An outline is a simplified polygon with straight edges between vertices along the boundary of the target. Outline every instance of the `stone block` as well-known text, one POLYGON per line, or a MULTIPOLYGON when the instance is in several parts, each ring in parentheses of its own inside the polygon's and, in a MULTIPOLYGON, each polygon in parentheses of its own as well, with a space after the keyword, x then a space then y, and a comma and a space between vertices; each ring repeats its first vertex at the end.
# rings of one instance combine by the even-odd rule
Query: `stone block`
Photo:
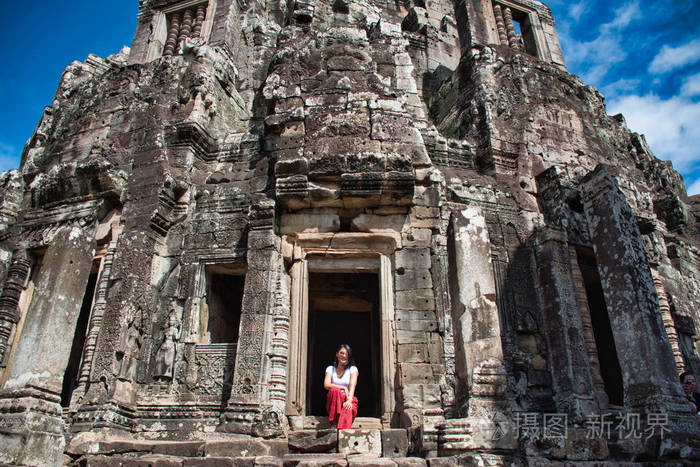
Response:
POLYGON ((295 465, 298 467, 346 467, 348 464, 346 456, 339 454, 290 454, 283 457, 286 465, 295 465))
POLYGON ((380 430, 358 429, 338 430, 338 452, 345 454, 361 454, 379 457, 382 453, 381 448, 381 439, 380 430))
POLYGON ((372 457, 364 455, 348 455, 348 466, 359 467, 396 467, 397 464, 392 460, 388 459, 372 457))
POLYGON ((397 319, 396 324, 396 330, 407 330, 429 332, 433 332, 437 330, 437 321, 434 319, 397 319))
POLYGON ((430 250, 427 248, 405 248, 396 252, 395 257, 397 272, 401 269, 430 269, 431 265, 431 261, 430 250))
POLYGON ((440 200, 440 192, 438 188, 433 186, 427 187, 420 186, 416 186, 414 194, 414 203, 418 206, 435 207, 439 206, 440 200))
POLYGON ((338 431, 333 428, 328 430, 293 431, 289 433, 288 442, 290 450, 300 452, 330 452, 336 450, 338 442, 338 431))
POLYGON ((382 447, 382 456, 394 458, 407 456, 408 449, 408 437, 406 429, 387 429, 381 431, 382 447))
POLYGON ((403 363, 429 363, 429 356, 428 345, 423 343, 418 344, 399 344, 397 347, 398 362, 403 363))
MULTIPOLYGON (((398 271, 395 276, 395 289, 397 292, 404 291, 412 291, 418 289, 432 289, 433 285, 430 269, 407 269, 406 270, 398 271)), ((405 236, 401 236, 405 246, 405 236)))
POLYGON ((239 439, 207 441, 204 447, 204 457, 250 457, 265 456, 271 454, 270 447, 265 441, 257 438, 241 436, 239 439))
POLYGON ((407 216, 399 214, 395 215, 387 215, 387 216, 371 214, 361 214, 352 220, 352 225, 358 232, 384 232, 388 231, 395 232, 400 232, 402 231, 407 220, 407 216))
POLYGON ((416 290, 411 290, 397 291, 395 295, 395 301, 396 299, 395 308, 403 310, 435 310, 435 301, 434 294, 432 289, 418 289, 416 290))
POLYGON ((281 216, 280 223, 280 233, 285 234, 300 232, 337 232, 340 228, 340 219, 336 212, 326 212, 322 210, 316 210, 313 212, 298 214, 285 214, 281 216))
POLYGON ((428 336, 426 332, 417 331, 401 330, 396 331, 398 345, 399 344, 424 344, 428 342, 428 336))
POLYGON ((284 467, 284 461, 280 458, 272 456, 260 456, 255 458, 255 463, 253 464, 257 467, 284 467))
POLYGON ((407 232, 402 233, 402 238, 404 247, 411 248, 427 248, 431 246, 432 233, 432 229, 414 228, 412 225, 407 232))
POLYGON ((436 379, 436 375, 442 372, 440 365, 435 365, 415 363, 400 363, 399 365, 402 385, 409 384, 427 384, 431 383, 436 379))
POLYGON ((428 465, 426 460, 422 458, 418 457, 405 457, 401 458, 394 458, 393 461, 397 463, 397 467, 425 467, 428 465))
POLYGON ((404 407, 418 409, 431 409, 440 408, 441 404, 441 394, 439 384, 407 384, 402 387, 402 394, 404 407))

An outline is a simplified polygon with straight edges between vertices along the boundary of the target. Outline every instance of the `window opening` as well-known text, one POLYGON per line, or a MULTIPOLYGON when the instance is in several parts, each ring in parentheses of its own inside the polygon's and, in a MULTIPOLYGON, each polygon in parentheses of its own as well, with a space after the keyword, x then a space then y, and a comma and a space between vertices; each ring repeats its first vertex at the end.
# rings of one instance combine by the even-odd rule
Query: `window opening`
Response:
POLYGON ((75 329, 69 359, 63 379, 61 398, 61 406, 69 407, 73 391, 77 386, 80 366, 86 337, 87 329, 93 302, 98 276, 99 268, 101 259, 93 260, 91 271, 86 287, 80 311, 75 329))
POLYGON ((309 382, 306 405, 309 409, 308 415, 325 416, 325 402, 326 392, 323 388, 323 381, 326 367, 333 364, 336 349, 338 345, 345 343, 351 346, 356 365, 359 370, 359 380, 355 395, 359 399, 358 417, 379 417, 381 413, 381 376, 379 302, 379 278, 377 274, 343 273, 310 273, 309 278, 309 318, 307 380, 309 382))
POLYGON ((206 269, 207 282, 206 303, 202 323, 206 323, 206 328, 202 334, 201 344, 213 344, 236 343, 238 339, 245 279, 245 270, 239 265, 209 265, 206 269))
POLYGON ((500 44, 507 46, 523 51, 533 56, 538 57, 536 40, 530 17, 528 13, 494 1, 493 8, 500 44))
POLYGON ((163 53, 164 56, 170 56, 176 53, 186 38, 197 37, 201 35, 203 24, 206 18, 207 8, 207 2, 196 5, 192 5, 172 12, 167 15, 167 20, 168 34, 163 53))
POLYGON ((594 254, 590 248, 577 248, 577 258, 583 279, 590 312, 592 325, 604 387, 610 403, 620 406, 624 405, 624 394, 622 374, 610 321, 594 254))

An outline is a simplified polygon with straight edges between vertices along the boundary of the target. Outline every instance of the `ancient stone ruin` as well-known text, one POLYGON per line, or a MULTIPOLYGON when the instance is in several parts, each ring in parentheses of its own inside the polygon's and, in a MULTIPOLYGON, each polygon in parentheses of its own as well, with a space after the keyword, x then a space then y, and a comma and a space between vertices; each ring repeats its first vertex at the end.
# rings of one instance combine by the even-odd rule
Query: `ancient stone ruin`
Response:
POLYGON ((602 95, 567 72, 549 7, 534 0, 466 0, 462 1, 306 0, 254 2, 223 0, 142 0, 133 46, 105 59, 93 56, 69 66, 22 155, 21 167, 0 177, 0 463, 27 465, 389 465, 575 465, 579 462, 694 464, 700 460, 700 423, 689 407, 677 376, 685 368, 700 376, 697 343, 700 321, 700 200, 687 197, 681 176, 651 153, 642 136, 629 132, 622 117, 606 115, 602 95), (353 430, 337 432, 324 417, 323 370, 343 341, 353 346, 359 372, 360 411, 353 430))

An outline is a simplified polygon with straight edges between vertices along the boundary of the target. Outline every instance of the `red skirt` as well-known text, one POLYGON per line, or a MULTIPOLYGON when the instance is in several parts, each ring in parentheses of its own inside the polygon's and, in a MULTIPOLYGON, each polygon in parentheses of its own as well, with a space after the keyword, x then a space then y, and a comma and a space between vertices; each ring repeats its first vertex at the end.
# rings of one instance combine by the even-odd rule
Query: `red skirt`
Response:
POLYGON ((343 404, 346 399, 345 391, 337 387, 333 387, 328 391, 327 396, 326 409, 329 415, 329 420, 332 425, 337 420, 337 429, 350 429, 358 411, 358 401, 357 397, 353 397, 351 409, 344 409, 343 404))

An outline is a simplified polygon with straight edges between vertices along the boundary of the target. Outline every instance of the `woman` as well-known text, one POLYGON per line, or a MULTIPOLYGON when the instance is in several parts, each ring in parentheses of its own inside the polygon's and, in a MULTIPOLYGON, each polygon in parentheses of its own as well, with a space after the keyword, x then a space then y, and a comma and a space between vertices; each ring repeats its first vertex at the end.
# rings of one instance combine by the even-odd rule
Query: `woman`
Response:
POLYGON ((326 368, 324 383, 324 389, 328 390, 326 407, 331 425, 335 426, 339 429, 350 429, 357 414, 358 406, 358 400, 354 395, 357 384, 358 376, 359 372, 353 361, 351 348, 348 344, 343 344, 338 347, 334 364, 326 368))
POLYGON ((699 407, 698 406, 698 402, 694 396, 694 391, 696 386, 696 382, 695 378, 691 373, 686 371, 680 375, 680 381, 684 391, 694 413, 700 415, 699 407))

